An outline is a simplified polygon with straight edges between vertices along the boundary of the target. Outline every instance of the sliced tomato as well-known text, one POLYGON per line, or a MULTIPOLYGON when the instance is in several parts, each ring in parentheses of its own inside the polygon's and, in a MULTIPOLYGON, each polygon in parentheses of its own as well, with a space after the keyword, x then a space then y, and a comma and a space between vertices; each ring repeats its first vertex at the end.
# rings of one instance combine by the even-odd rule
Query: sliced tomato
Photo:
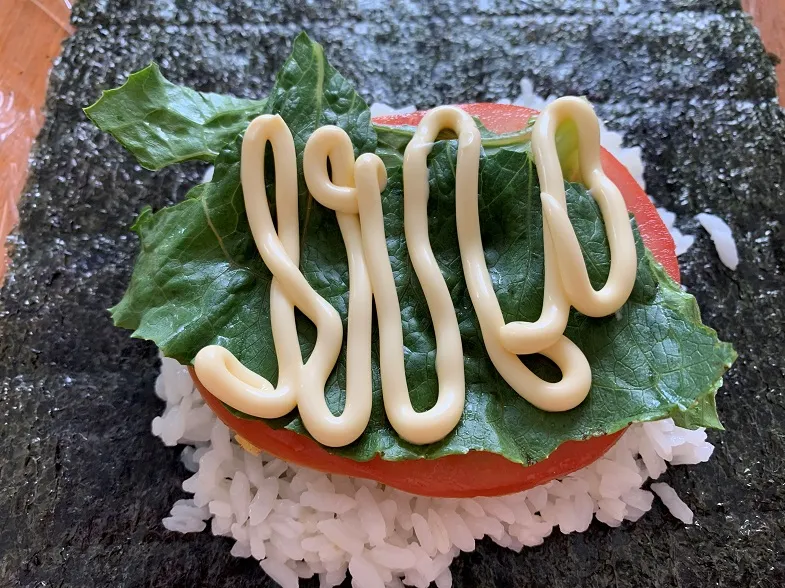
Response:
MULTIPOLYGON (((364 463, 331 454, 312 439, 284 429, 273 429, 263 422, 239 418, 233 415, 197 381, 191 370, 201 394, 218 417, 247 442, 256 447, 287 461, 325 472, 372 479, 393 487, 418 495, 445 497, 495 496, 521 491, 544 483, 577 470, 595 461, 614 445, 623 432, 577 441, 569 441, 562 444, 546 459, 530 466, 522 466, 493 453, 472 451, 464 455, 454 455, 432 460, 416 460, 400 462, 385 461, 377 457, 364 463)), ((644 242, 673 279, 680 280, 673 240, 649 199, 625 167, 609 153, 603 150, 602 162, 605 172, 620 189, 630 212, 634 214, 644 242)), ((499 133, 521 130, 536 111, 518 106, 493 104, 468 104, 460 107, 478 117, 489 130, 499 133)), ((393 126, 418 124, 425 112, 377 117, 373 122, 393 126)))

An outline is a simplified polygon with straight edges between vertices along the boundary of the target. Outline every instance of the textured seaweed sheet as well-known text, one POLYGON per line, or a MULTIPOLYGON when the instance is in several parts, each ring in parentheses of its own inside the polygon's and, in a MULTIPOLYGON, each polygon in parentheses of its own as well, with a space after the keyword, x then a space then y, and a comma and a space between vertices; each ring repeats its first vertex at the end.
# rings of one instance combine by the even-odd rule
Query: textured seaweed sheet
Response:
POLYGON ((179 450, 165 447, 150 434, 150 422, 163 406, 151 392, 158 365, 154 348, 113 327, 104 309, 120 299, 138 246, 127 228, 144 203, 159 207, 181 198, 202 172, 197 164, 155 174, 140 169, 115 141, 90 126, 79 108, 154 58, 172 80, 208 90, 255 97, 267 91, 295 33, 304 28, 325 45, 329 56, 369 101, 426 106, 450 102, 491 101, 516 94, 521 76, 532 78, 539 93, 586 94, 613 128, 624 130, 630 143, 643 146, 649 194, 678 213, 682 228, 699 236, 695 246, 681 258, 684 284, 697 296, 706 322, 735 344, 740 356, 717 400, 727 432, 709 434, 717 449, 709 464, 671 469, 664 477, 696 511, 696 525, 686 528, 657 504, 640 522, 612 530, 596 522, 586 534, 563 536, 557 530, 544 546, 517 554, 484 541, 454 564, 455 586, 615 586, 776 586, 785 584, 785 366, 783 355, 785 117, 776 103, 772 65, 748 19, 731 0, 543 0, 509 4, 487 0, 476 10, 444 0, 433 3, 399 2, 392 15, 381 10, 382 1, 277 4, 269 10, 253 1, 81 0, 75 7, 76 32, 53 71, 46 124, 39 138, 21 214, 10 276, 0 296, 0 586, 271 587, 255 562, 230 557, 230 539, 167 533, 159 522, 175 499, 185 496, 179 486, 186 473, 178 461, 179 450), (738 240, 742 264, 734 274, 721 265, 709 239, 691 218, 706 209, 728 220, 738 240))

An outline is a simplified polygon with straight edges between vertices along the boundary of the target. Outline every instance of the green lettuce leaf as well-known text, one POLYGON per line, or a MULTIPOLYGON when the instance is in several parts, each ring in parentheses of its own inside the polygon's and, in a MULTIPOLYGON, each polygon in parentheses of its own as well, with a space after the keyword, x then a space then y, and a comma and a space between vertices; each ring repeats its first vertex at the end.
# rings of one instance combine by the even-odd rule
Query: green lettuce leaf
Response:
POLYGON ((251 100, 200 92, 171 83, 163 77, 157 64, 153 64, 131 75, 125 84, 118 88, 105 91, 96 103, 84 109, 85 113, 100 129, 109 133, 131 152, 144 168, 157 170, 169 165, 190 160, 213 161, 220 150, 246 128, 251 119, 263 111, 266 102, 262 100, 251 100))
MULTIPOLYGON (((455 141, 437 141, 430 158, 429 228, 433 249, 453 298, 463 339, 467 392, 466 410, 457 428, 441 442, 419 447, 399 439, 386 420, 382 405, 376 341, 373 350, 373 411, 368 429, 353 445, 331 451, 356 460, 434 458, 476 450, 498 453, 515 462, 529 464, 543 459, 563 442, 616 432, 630 423, 672 417, 685 426, 719 426, 713 397, 735 355, 730 345, 719 341, 714 331, 702 325, 695 300, 669 278, 644 247, 635 228, 639 264, 635 287, 627 304, 615 315, 594 320, 572 311, 566 334, 584 351, 592 367, 593 383, 588 399, 567 413, 543 413, 518 396, 497 373, 486 353, 462 274, 455 224, 455 141)), ((239 173, 241 136, 236 136, 216 156, 213 181, 193 188, 185 201, 157 212, 144 210, 133 228, 140 236, 141 249, 127 293, 112 312, 116 325, 134 330, 133 336, 154 341, 165 355, 189 364, 202 346, 217 343, 228 348, 247 366, 275 383, 277 370, 269 317, 270 274, 257 253, 245 216, 239 173)), ((414 407, 426 410, 436 400, 435 345, 430 316, 407 254, 402 221, 402 153, 412 130, 372 126, 366 104, 326 61, 321 48, 301 34, 273 89, 264 110, 281 114, 294 134, 300 165, 305 139, 322 124, 339 124, 351 135, 357 152, 376 151, 386 163, 389 181, 383 196, 387 242, 401 305, 407 375, 414 407)), ((542 302, 543 274, 542 215, 537 178, 525 133, 485 137, 480 182, 480 207, 486 260, 506 320, 532 320, 538 316, 542 302)), ((348 273, 346 255, 334 213, 312 202, 301 179, 302 270, 309 283, 337 309, 346 322, 348 303, 348 273)), ((599 287, 608 275, 610 256, 599 208, 581 184, 567 183, 568 211, 582 244, 592 284, 599 287)), ((337 413, 343 408, 345 373, 345 348, 325 390, 329 406, 337 413)), ((313 325, 301 316, 297 324, 304 354, 310 353, 316 335, 313 325)), ((524 362, 544 377, 558 377, 552 365, 540 356, 527 356, 524 362)), ((270 424, 306 434, 296 411, 270 424)))

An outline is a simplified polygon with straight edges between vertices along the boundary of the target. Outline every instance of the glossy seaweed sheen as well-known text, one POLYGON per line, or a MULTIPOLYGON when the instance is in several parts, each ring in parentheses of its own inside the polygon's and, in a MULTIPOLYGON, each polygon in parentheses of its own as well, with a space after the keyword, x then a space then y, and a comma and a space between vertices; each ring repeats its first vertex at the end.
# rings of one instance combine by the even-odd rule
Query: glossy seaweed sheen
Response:
POLYGON ((180 483, 190 475, 179 462, 180 448, 166 447, 150 433, 150 422, 164 406, 151 390, 160 366, 155 346, 114 327, 106 309, 119 300, 128 283, 139 243, 127 229, 144 204, 159 208, 180 199, 200 179, 205 166, 194 164, 153 173, 142 170, 122 147, 87 120, 80 108, 155 59, 175 82, 199 89, 252 98, 266 95, 295 34, 305 23, 368 102, 427 106, 515 98, 522 76, 531 79, 538 94, 586 94, 612 129, 624 131, 628 144, 642 146, 647 192, 678 215, 678 227, 698 240, 679 260, 684 285, 697 297, 705 321, 736 346, 740 356, 718 394, 718 411, 727 431, 708 435, 718 449, 706 465, 672 468, 662 476, 695 511, 697 524, 689 527, 672 518, 658 501, 641 520, 613 530, 597 522, 585 534, 553 534, 542 546, 516 553, 484 540, 452 565, 453 588, 512 586, 611 588, 670 587, 768 588, 785 585, 785 418, 783 340, 785 281, 785 215, 782 207, 785 178, 785 116, 776 101, 773 66, 738 0, 545 0, 538 2, 486 2, 480 10, 452 0, 394 3, 385 11, 380 3, 330 0, 322 3, 193 0, 81 0, 73 4, 75 31, 53 71, 44 127, 38 140, 12 248, 12 264, 0 299, 0 513, 0 586, 143 586, 147 588, 274 588, 254 560, 231 557, 230 542, 207 533, 183 535, 166 532, 160 522, 176 499, 186 498, 180 483), (736 273, 725 268, 692 216, 706 210, 720 214, 734 230, 742 259, 736 273))

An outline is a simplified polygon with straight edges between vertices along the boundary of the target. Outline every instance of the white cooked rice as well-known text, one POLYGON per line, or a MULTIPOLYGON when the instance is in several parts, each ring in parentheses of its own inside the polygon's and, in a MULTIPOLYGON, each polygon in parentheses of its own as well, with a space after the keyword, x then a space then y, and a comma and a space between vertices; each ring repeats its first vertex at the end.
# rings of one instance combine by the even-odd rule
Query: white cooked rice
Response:
MULTIPOLYGON (((169 530, 184 533, 204 531, 209 523, 213 534, 233 537, 232 556, 257 558, 263 571, 284 588, 297 588, 300 579, 318 575, 321 588, 340 585, 349 571, 354 587, 373 588, 407 585, 425 588, 434 582, 438 588, 448 588, 453 584, 449 566, 460 551, 473 551, 476 541, 486 536, 501 546, 517 551, 541 544, 557 527, 561 533, 584 532, 595 518, 608 526, 618 526, 625 520, 635 521, 651 508, 654 494, 640 487, 649 479, 657 479, 670 464, 694 464, 707 461, 713 450, 703 429, 692 431, 676 427, 671 419, 631 426, 616 445, 601 459, 578 472, 524 492, 496 498, 444 499, 418 497, 366 480, 324 474, 288 463, 264 453, 254 457, 233 441, 229 430, 204 403, 186 368, 167 358, 162 358, 162 369, 155 386, 156 394, 167 404, 163 414, 152 421, 152 430, 167 446, 183 445, 182 462, 194 474, 183 482, 183 490, 193 497, 176 501, 163 525, 169 530)), ((643 186, 641 148, 622 148, 622 136, 602 128, 603 145, 621 161, 643 186)), ((669 485, 658 482, 650 487, 677 518, 690 525, 694 514, 669 485)), ((512 102, 540 109, 550 100, 535 95, 530 81, 522 80, 520 96, 512 102)), ((677 242, 677 254, 683 253, 695 239, 674 229, 675 214, 657 209, 677 242)), ((413 111, 414 107, 398 109, 376 104, 371 107, 373 115, 413 111)))
POLYGON ((700 213, 695 217, 703 227, 709 234, 714 243, 720 259, 722 263, 732 270, 736 270, 739 260, 736 244, 733 238, 731 229, 724 220, 713 214, 707 213, 700 213))
MULTIPOLYGON (((631 426, 611 451, 592 465, 565 477, 524 492, 495 498, 449 499, 417 497, 371 481, 325 474, 291 464, 264 453, 254 457, 231 439, 230 431, 206 406, 191 381, 187 369, 171 359, 162 358, 162 372, 156 383, 156 393, 167 405, 163 415, 155 419, 154 428, 167 445, 183 444, 182 462, 193 475, 183 482, 183 489, 193 497, 177 501, 163 524, 167 529, 184 533, 203 531, 209 522, 213 534, 233 537, 232 555, 259 559, 265 572, 284 587, 297 587, 299 579, 319 575, 321 587, 341 584, 348 570, 358 588, 409 585, 427 587, 432 581, 443 587, 451 586, 450 564, 460 551, 473 551, 476 541, 484 537, 516 551, 539 544, 557 528, 561 533, 584 532, 594 519, 613 527, 639 518, 652 507, 653 493, 640 487, 648 480, 657 478, 666 470, 666 463, 692 464, 706 461, 714 450, 702 429, 691 431, 676 427, 671 419, 631 426), (180 432, 175 440, 170 431, 180 432)), ((690 525, 694 514, 669 485, 660 483, 650 486, 677 518, 690 525)))
POLYGON ((674 224, 676 220, 676 214, 662 207, 657 207, 657 212, 674 240, 675 246, 675 254, 679 256, 686 252, 694 243, 695 237, 687 234, 683 234, 674 224))

